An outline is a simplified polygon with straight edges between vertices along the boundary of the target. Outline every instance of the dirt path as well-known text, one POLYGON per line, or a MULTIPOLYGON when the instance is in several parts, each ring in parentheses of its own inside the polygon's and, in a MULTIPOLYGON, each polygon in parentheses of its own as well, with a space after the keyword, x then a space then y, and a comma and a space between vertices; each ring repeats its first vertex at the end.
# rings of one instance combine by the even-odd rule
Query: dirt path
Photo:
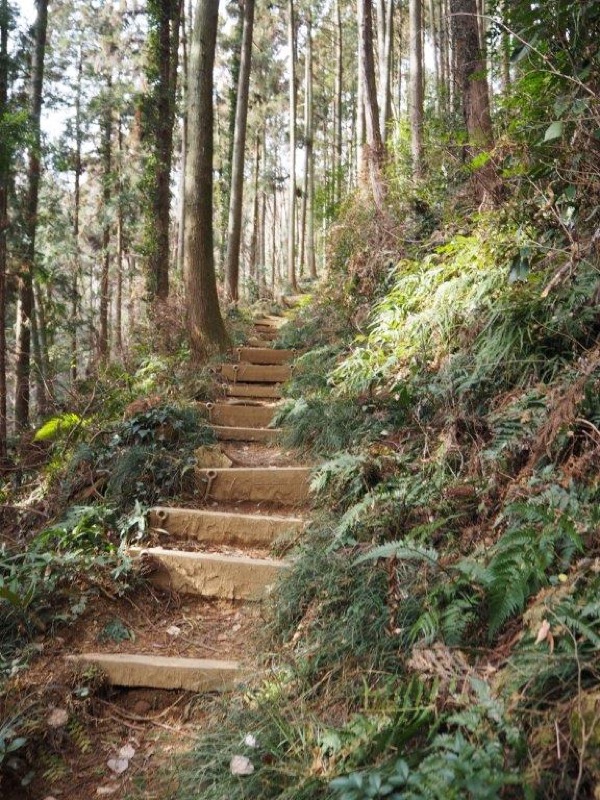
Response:
POLYGON ((43 705, 41 729, 31 732, 45 741, 37 763, 31 765, 34 777, 29 787, 2 785, 2 800, 49 800, 87 800, 94 797, 166 799, 176 796, 165 769, 175 752, 187 750, 212 709, 215 691, 230 691, 256 670, 253 643, 263 617, 263 601, 286 566, 285 560, 270 558, 271 545, 278 537, 298 538, 306 512, 309 469, 301 469, 273 442, 250 441, 257 436, 272 438, 263 428, 269 412, 256 412, 256 408, 275 409, 280 381, 286 379, 293 354, 269 349, 280 320, 271 318, 257 322, 255 347, 239 349, 239 369, 223 369, 227 399, 209 409, 223 452, 231 459, 231 467, 198 469, 199 499, 192 507, 157 509, 151 514, 152 535, 150 544, 134 554, 147 573, 148 585, 122 599, 101 595, 74 625, 54 637, 44 636, 37 645, 40 653, 28 670, 11 682, 12 697, 31 696, 31 704, 43 705))

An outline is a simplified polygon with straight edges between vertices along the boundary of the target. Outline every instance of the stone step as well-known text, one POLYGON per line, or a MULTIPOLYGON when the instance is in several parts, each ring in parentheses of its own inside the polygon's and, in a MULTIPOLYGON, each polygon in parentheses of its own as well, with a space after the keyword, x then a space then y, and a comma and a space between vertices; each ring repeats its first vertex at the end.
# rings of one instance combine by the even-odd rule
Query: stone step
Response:
POLYGON ((298 505, 308 500, 311 468, 299 467, 259 468, 234 468, 225 469, 195 469, 195 475, 200 484, 200 490, 205 499, 234 502, 238 501, 267 502, 283 505, 298 505))
POLYGON ((255 319, 253 323, 254 327, 269 328, 277 330, 285 325, 288 321, 285 317, 273 315, 265 315, 262 317, 255 319))
POLYGON ((239 398, 261 398, 278 399, 282 397, 282 390, 280 385, 275 385, 252 383, 233 383, 225 386, 225 391, 228 397, 239 398))
POLYGON ((288 569, 288 563, 279 560, 173 550, 157 547, 151 548, 131 547, 128 551, 133 558, 141 559, 151 583, 159 588, 185 594, 224 599, 257 601, 264 598, 283 570, 288 569))
POLYGON ((294 359, 297 354, 294 350, 289 350, 260 347, 242 347, 237 348, 238 362, 258 365, 279 365, 284 364, 294 359))
POLYGON ((117 686, 190 691, 222 691, 230 689, 240 680, 242 673, 238 662, 148 655, 97 653, 92 652, 69 656, 67 660, 76 664, 95 665, 104 673, 111 684, 117 686))
POLYGON ((173 536, 191 539, 209 544, 257 546, 268 546, 278 537, 284 534, 301 532, 306 523, 302 518, 271 515, 239 514, 224 512, 179 508, 156 507, 150 511, 149 520, 151 527, 160 529, 173 536))
POLYGON ((266 328, 256 328, 255 331, 262 339, 269 343, 272 343, 278 340, 279 334, 276 332, 266 328))
POLYGON ((264 365, 242 364, 222 364, 217 368, 220 375, 225 379, 234 382, 283 383, 291 377, 291 367, 286 365, 264 365))
POLYGON ((208 411, 210 424, 236 427, 251 427, 264 428, 268 427, 272 420, 277 409, 273 406, 267 406, 235 405, 228 403, 207 403, 206 407, 208 411))
POLYGON ((270 428, 227 426, 222 426, 214 425, 212 426, 218 441, 260 442, 275 442, 281 431, 280 429, 270 428))

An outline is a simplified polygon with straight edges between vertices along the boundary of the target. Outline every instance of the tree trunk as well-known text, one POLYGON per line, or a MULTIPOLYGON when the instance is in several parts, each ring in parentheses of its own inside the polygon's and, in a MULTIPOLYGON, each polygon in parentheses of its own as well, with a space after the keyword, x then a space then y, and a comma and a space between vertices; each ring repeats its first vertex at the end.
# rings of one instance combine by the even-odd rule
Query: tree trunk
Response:
POLYGON ((380 67, 379 101, 380 129, 382 143, 386 142, 391 115, 391 78, 393 54, 394 18, 394 0, 387 0, 387 4, 382 0, 382 6, 380 12, 384 19, 383 29, 381 34, 383 37, 379 59, 380 67))
POLYGON ((257 288, 260 284, 258 251, 259 243, 259 214, 260 210, 259 197, 260 164, 261 156, 261 137, 257 134, 255 138, 254 177, 254 187, 252 213, 252 230, 249 254, 249 275, 255 277, 257 288))
MULTIPOLYGON (((456 81, 461 93, 463 112, 468 138, 468 151, 471 158, 479 153, 489 150, 493 144, 492 125, 489 104, 489 95, 485 69, 485 63, 479 41, 480 33, 477 14, 478 9, 477 0, 450 0, 452 29, 456 60, 456 81)), ((489 162, 476 171, 475 176, 479 185, 481 203, 493 203, 498 186, 497 176, 492 164, 489 162)))
MULTIPOLYGON (((7 143, 0 141, 0 465, 5 462, 7 455, 7 381, 6 358, 6 282, 7 258, 8 206, 8 185, 10 170, 11 155, 7 143)), ((8 55, 8 33, 10 21, 9 17, 8 0, 0 0, 0 120, 7 111, 9 62, 8 55)))
POLYGON ((341 13, 341 0, 335 1, 336 53, 335 84, 335 141, 333 155, 333 202, 336 207, 339 203, 342 196, 342 103, 343 81, 343 31, 341 13))
POLYGON ((204 359, 212 352, 225 349, 230 343, 220 311, 214 264, 212 215, 213 211, 213 76, 218 18, 219 0, 198 0, 191 43, 188 103, 188 125, 189 143, 185 185, 185 245, 184 276, 186 291, 187 323, 192 349, 197 358, 204 359))
POLYGON ((119 156, 119 194, 117 204, 117 242, 116 265, 116 277, 117 281, 115 303, 115 321, 114 325, 115 347, 120 357, 123 353, 122 316, 123 282, 124 229, 123 208, 123 192, 121 174, 123 167, 123 139, 121 119, 119 117, 117 136, 117 140, 119 156))
POLYGON ((48 12, 48 0, 37 0, 37 16, 35 26, 35 36, 31 71, 30 132, 31 141, 28 170, 28 187, 25 211, 26 244, 22 266, 18 281, 17 333, 16 354, 15 424, 17 431, 23 430, 29 425, 30 405, 31 333, 33 309, 33 278, 35 259, 37 216, 40 176, 40 158, 41 140, 40 125, 43 96, 44 62, 45 56, 48 12))
POLYGON ((33 286, 33 298, 32 325, 31 329, 32 339, 33 363, 34 367, 33 377, 36 393, 36 403, 38 415, 44 417, 48 410, 48 378, 49 372, 47 343, 45 334, 46 328, 45 314, 42 300, 37 282, 34 277, 33 286))
POLYGON ((189 47, 189 38, 188 31, 191 27, 192 19, 191 1, 187 14, 182 15, 182 76, 181 80, 182 92, 181 138, 180 169, 181 175, 179 187, 179 203, 177 223, 177 255, 176 264, 179 274, 183 273, 184 253, 184 189, 187 153, 188 131, 187 102, 189 65, 188 51, 189 47))
POLYGON ((102 262, 100 286, 99 321, 100 330, 98 347, 100 358, 103 362, 108 361, 109 351, 109 287, 111 226, 109 209, 111 205, 113 192, 112 159, 112 80, 109 76, 108 81, 106 103, 101 124, 102 195, 103 216, 102 235, 102 262))
POLYGON ((359 0, 358 7, 359 17, 358 21, 360 39, 359 44, 361 56, 360 60, 362 69, 362 83, 364 95, 364 101, 366 132, 366 160, 369 172, 372 196, 376 207, 379 211, 383 211, 384 191, 382 172, 383 160, 383 144, 381 138, 376 88, 373 43, 372 6, 372 0, 359 0))
POLYGON ((79 322, 79 285, 81 274, 81 257, 79 237, 80 223, 81 198, 82 154, 83 138, 81 104, 83 69, 83 52, 80 46, 78 61, 78 68, 77 89, 75 101, 75 148, 74 181, 73 237, 74 245, 74 259, 71 289, 71 354, 70 375, 72 384, 76 383, 78 372, 78 341, 77 330, 79 322))
POLYGON ((289 0, 288 39, 289 61, 289 161, 290 168, 287 252, 287 279, 292 291, 297 291, 296 270, 295 262, 296 254, 296 125, 296 88, 295 84, 296 40, 296 30, 294 4, 294 0, 289 0))
POLYGON ((150 189, 150 215, 147 245, 149 250, 148 267, 148 285, 150 297, 165 300, 169 293, 169 267, 170 253, 169 246, 171 191, 170 186, 176 99, 177 72, 179 48, 179 34, 181 22, 183 0, 160 0, 154 6, 156 10, 158 50, 157 57, 158 81, 151 98, 149 127, 152 155, 152 181, 150 189))
POLYGON ((435 94, 435 107, 438 114, 440 112, 442 96, 443 94, 442 87, 440 61, 439 32, 437 21, 435 0, 429 0, 428 4, 430 29, 434 66, 435 94))
POLYGON ((417 180, 423 176, 423 104, 424 100, 423 83, 422 19, 422 0, 409 0, 409 36, 410 58, 410 109, 411 147, 413 175, 417 180))
POLYGON ((365 154, 365 121, 364 98, 363 73, 362 60, 362 48, 359 42, 357 62, 357 88, 356 111, 356 142, 355 146, 356 154, 356 181, 359 186, 363 182, 366 171, 365 154))
POLYGON ((232 159, 232 169, 227 238, 226 273, 226 289, 228 298, 233 302, 237 302, 239 298, 239 268, 241 244, 243 199, 243 187, 247 121, 249 90, 251 67, 255 0, 244 0, 243 29, 241 55, 235 117, 234 141, 232 159))

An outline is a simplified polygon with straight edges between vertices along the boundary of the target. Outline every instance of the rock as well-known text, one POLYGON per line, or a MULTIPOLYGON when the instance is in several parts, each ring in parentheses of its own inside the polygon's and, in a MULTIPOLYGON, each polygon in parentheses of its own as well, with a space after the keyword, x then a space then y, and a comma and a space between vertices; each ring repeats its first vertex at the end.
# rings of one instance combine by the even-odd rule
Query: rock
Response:
POLYGON ((254 767, 250 760, 246 757, 241 755, 236 755, 231 758, 230 765, 230 771, 232 775, 241 776, 246 776, 251 775, 254 771, 254 767))
POLYGON ((232 466, 233 462, 221 449, 218 445, 206 445, 198 448, 193 452, 197 460, 197 467, 201 469, 212 468, 228 468, 232 466))

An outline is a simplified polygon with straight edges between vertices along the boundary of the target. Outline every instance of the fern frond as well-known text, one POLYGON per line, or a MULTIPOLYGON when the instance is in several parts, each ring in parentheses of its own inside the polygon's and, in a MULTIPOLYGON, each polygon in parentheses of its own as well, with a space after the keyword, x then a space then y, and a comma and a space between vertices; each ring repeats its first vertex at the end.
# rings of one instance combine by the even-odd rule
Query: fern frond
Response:
POLYGON ((384 558, 395 558, 401 561, 420 562, 424 562, 430 565, 435 565, 438 560, 438 554, 435 549, 426 547, 406 540, 397 540, 374 548, 368 552, 358 557, 354 562, 355 565, 384 558))

